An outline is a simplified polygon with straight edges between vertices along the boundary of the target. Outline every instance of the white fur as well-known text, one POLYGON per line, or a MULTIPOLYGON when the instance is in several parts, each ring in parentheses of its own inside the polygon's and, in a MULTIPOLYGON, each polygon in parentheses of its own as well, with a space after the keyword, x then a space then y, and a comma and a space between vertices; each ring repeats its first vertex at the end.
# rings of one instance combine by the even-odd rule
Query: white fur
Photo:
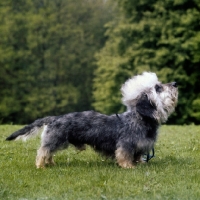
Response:
POLYGON ((47 125, 44 125, 43 128, 43 129, 41 136, 42 140, 45 134, 47 129, 47 125))
POLYGON ((170 90, 168 86, 164 86, 164 90, 162 93, 158 94, 156 92, 153 86, 149 91, 146 92, 146 93, 150 102, 152 102, 156 107, 156 111, 154 115, 155 119, 160 123, 162 123, 166 122, 169 116, 173 111, 174 113, 175 105, 177 104, 178 94, 177 92, 173 92, 176 90, 170 90))
POLYGON ((35 135, 37 135, 37 134, 42 127, 34 127, 34 128, 29 131, 31 132, 27 132, 27 133, 23 135, 19 135, 15 140, 23 140, 24 142, 30 138, 35 135))
POLYGON ((158 79, 155 73, 149 72, 145 72, 141 75, 138 75, 133 77, 129 79, 122 85, 121 90, 123 96, 122 100, 123 104, 129 107, 130 105, 130 101, 137 99, 138 96, 145 90, 154 86, 158 83, 159 83, 158 79))

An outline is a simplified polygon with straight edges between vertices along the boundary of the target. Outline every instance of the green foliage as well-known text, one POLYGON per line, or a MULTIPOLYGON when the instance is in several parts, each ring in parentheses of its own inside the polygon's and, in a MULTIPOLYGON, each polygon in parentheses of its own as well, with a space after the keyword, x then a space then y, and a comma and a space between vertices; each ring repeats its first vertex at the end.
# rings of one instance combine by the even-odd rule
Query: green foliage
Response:
POLYGON ((197 120, 195 121, 200 121, 200 98, 196 98, 198 99, 193 100, 192 105, 193 110, 192 108, 193 113, 192 111, 191 116, 192 116, 197 120))
POLYGON ((0 120, 4 123, 12 122, 17 123, 27 123, 39 117, 46 115, 59 115, 67 112, 85 110, 91 108, 92 94, 91 96, 93 72, 95 67, 94 60, 94 53, 103 46, 105 40, 104 33, 105 30, 104 25, 112 17, 113 13, 108 3, 103 0, 82 0, 81 2, 76 0, 58 0, 54 1, 38 0, 2 0, 0 4, 0 102, 0 120))
POLYGON ((190 199, 195 200, 199 199, 200 194, 199 181, 200 172, 199 168, 200 164, 199 156, 200 152, 200 126, 165 126, 161 127, 159 137, 155 149, 155 157, 147 165, 139 165, 134 169, 123 169, 118 167, 113 161, 104 159, 89 148, 85 151, 78 153, 71 147, 67 150, 59 151, 54 158, 57 165, 53 167, 49 167, 45 169, 35 169, 35 160, 36 150, 40 142, 38 137, 26 142, 16 141, 9 142, 4 139, 12 132, 18 130, 21 126, 0 126, 0 147, 1 151, 0 158, 0 199, 48 199, 57 200, 66 199, 70 200, 83 199, 112 199, 123 199, 127 200, 140 199, 177 199, 186 200, 190 199))
POLYGON ((145 0, 130 1, 126 0, 118 0, 121 15, 118 19, 108 24, 107 37, 109 38, 104 48, 97 54, 97 62, 98 68, 96 71, 96 75, 94 89, 94 96, 95 100, 94 107, 98 110, 107 113, 122 111, 124 108, 118 98, 120 95, 119 90, 121 85, 125 80, 129 76, 140 73, 143 71, 152 71, 156 72, 160 80, 166 82, 177 81, 179 85, 179 103, 175 113, 170 119, 168 123, 175 123, 179 124, 196 122, 200 123, 199 119, 195 113, 196 109, 192 107, 192 102, 196 99, 199 92, 200 82, 200 72, 198 68, 200 64, 200 31, 199 27, 200 5, 199 1, 193 0, 179 0, 175 1, 163 0, 165 1, 153 0, 149 1, 145 0), (111 81, 115 81, 115 87, 113 87, 114 83, 111 81))

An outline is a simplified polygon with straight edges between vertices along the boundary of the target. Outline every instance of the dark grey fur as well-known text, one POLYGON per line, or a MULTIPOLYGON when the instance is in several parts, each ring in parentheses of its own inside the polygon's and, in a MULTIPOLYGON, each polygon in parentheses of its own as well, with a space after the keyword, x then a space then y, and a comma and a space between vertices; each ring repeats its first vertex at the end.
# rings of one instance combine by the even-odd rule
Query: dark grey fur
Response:
POLYGON ((77 112, 64 115, 60 116, 54 116, 36 120, 36 121, 20 130, 16 131, 5 140, 12 140, 20 136, 24 135, 28 135, 32 133, 35 127, 41 128, 44 125, 48 125, 46 131, 42 137, 42 147, 43 147, 49 150, 51 154, 60 149, 66 148, 70 143, 79 148, 85 144, 92 146, 95 150, 102 153, 107 156, 113 157, 114 159, 116 149, 120 147, 126 152, 130 153, 133 159, 146 153, 152 148, 155 141, 156 141, 158 124, 152 117, 151 119, 151 113, 146 113, 148 117, 139 114, 140 106, 146 106, 138 104, 137 111, 131 112, 126 112, 121 114, 108 116, 93 111, 77 112), (140 146, 136 145, 140 143, 140 146))

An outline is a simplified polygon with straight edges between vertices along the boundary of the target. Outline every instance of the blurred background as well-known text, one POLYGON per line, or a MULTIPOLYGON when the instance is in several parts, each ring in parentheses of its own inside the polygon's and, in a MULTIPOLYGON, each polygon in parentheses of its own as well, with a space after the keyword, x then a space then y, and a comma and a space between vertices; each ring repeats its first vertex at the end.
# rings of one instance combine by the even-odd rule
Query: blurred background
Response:
POLYGON ((147 71, 155 72, 160 80, 164 82, 178 81, 179 89, 179 101, 175 112, 168 120, 167 124, 200 124, 200 0, 194 0, 64 0, 0 0, 0 124, 24 124, 29 123, 38 118, 50 115, 60 115, 70 112, 94 109, 106 114, 119 113, 125 111, 125 107, 121 102, 120 88, 126 79, 134 75, 147 71))

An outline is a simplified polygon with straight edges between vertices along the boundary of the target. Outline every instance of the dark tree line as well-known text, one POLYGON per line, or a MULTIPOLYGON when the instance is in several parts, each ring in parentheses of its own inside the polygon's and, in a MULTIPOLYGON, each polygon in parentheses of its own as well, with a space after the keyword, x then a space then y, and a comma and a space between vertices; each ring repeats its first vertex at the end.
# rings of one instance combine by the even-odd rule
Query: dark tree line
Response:
POLYGON ((196 0, 143 0, 118 0, 118 4, 121 11, 121 16, 119 20, 112 21, 109 25, 107 32, 108 40, 104 48, 97 54, 98 66, 96 73, 94 88, 94 107, 101 112, 109 113, 123 111, 124 107, 121 105, 119 88, 126 78, 144 71, 155 71, 161 81, 166 82, 177 81, 179 85, 179 102, 175 113, 170 119, 168 123, 179 124, 200 123, 200 73, 199 69, 200 65, 200 1, 196 0))
POLYGON ((58 115, 69 112, 91 109, 92 97, 92 86, 93 72, 95 67, 94 60, 94 54, 104 45, 105 39, 104 33, 105 29, 104 24, 113 17, 113 11, 104 0, 56 0, 52 1, 46 0, 1 0, 0 5, 0 105, 0 120, 3 123, 26 123, 43 116, 48 115, 58 115))
POLYGON ((1 0, 0 5, 0 123, 28 123, 34 119, 48 115, 60 115, 68 112, 94 109, 108 114, 122 112, 126 109, 121 103, 120 86, 129 77, 144 71, 151 71, 156 72, 160 80, 164 82, 177 81, 179 85, 179 102, 175 114, 169 119, 168 123, 179 124, 200 123, 200 73, 199 69, 200 63, 200 0, 116 0, 56 0, 52 1, 46 0, 1 0))

